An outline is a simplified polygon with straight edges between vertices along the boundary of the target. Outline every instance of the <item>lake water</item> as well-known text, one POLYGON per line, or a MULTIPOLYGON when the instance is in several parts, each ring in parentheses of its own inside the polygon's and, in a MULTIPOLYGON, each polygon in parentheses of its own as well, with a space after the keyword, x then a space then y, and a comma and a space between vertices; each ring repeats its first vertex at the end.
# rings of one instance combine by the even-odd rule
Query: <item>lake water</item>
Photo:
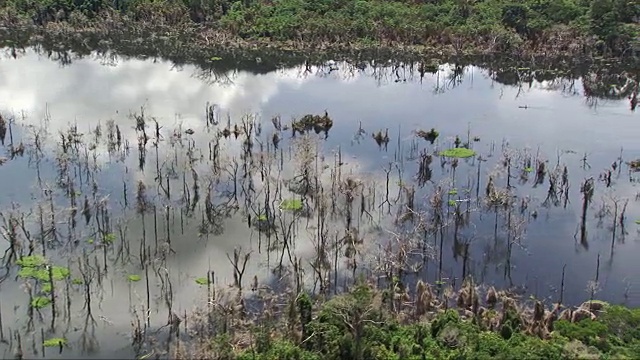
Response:
MULTIPOLYGON (((258 243, 264 241, 256 229, 247 225, 247 214, 238 211, 218 222, 220 232, 200 237, 201 209, 195 215, 179 209, 184 206, 183 174, 188 189, 193 182, 191 170, 186 171, 189 154, 200 161, 193 167, 200 181, 201 197, 206 196, 207 181, 219 203, 234 185, 213 178, 228 177, 234 159, 241 159, 242 141, 232 136, 217 143, 224 155, 224 175, 211 176, 212 166, 208 160, 217 129, 225 127, 228 117, 233 125, 249 114, 261 128, 253 149, 271 142, 274 128, 270 119, 279 115, 284 125, 306 114, 322 114, 326 111, 334 121, 326 139, 314 135, 328 168, 332 166, 339 148, 343 175, 361 179, 376 191, 376 199, 367 199, 372 220, 354 219, 365 242, 377 244, 391 239, 400 227, 384 209, 386 170, 389 169, 391 201, 399 197, 399 184, 415 184, 415 209, 428 209, 429 193, 437 185, 457 189, 446 196, 471 214, 455 242, 469 243, 466 262, 454 245, 454 235, 450 227, 442 241, 426 238, 434 254, 417 276, 430 281, 458 282, 465 273, 473 275, 477 282, 522 289, 524 293, 557 301, 563 270, 565 267, 564 302, 577 303, 590 298, 587 287, 595 278, 599 258, 597 299, 640 306, 639 190, 625 162, 640 158, 639 116, 630 110, 626 97, 619 100, 587 98, 581 80, 558 79, 553 81, 524 83, 522 86, 504 85, 490 71, 471 66, 455 71, 455 66, 441 66, 438 72, 421 77, 417 70, 382 66, 360 69, 341 63, 306 68, 304 65, 261 74, 243 70, 214 74, 194 66, 174 66, 162 61, 90 57, 75 59, 66 65, 31 50, 18 57, 0 59, 0 113, 5 119, 15 119, 11 127, 14 145, 23 142, 26 146, 24 156, 9 159, 0 167, 0 205, 6 219, 13 205, 26 214, 26 228, 38 238, 38 206, 53 215, 59 245, 48 250, 47 256, 66 266, 68 259, 74 259, 81 250, 102 261, 104 252, 93 243, 97 237, 95 219, 87 225, 78 213, 78 227, 72 230, 68 225, 71 205, 66 190, 58 185, 60 159, 77 160, 66 175, 74 179, 80 209, 85 196, 102 201, 111 211, 110 224, 117 237, 113 249, 125 233, 133 258, 138 255, 142 236, 154 248, 154 215, 146 215, 143 235, 142 217, 135 213, 134 204, 138 180, 146 184, 149 201, 158 206, 156 220, 160 242, 171 241, 171 250, 161 266, 168 269, 174 290, 173 310, 181 315, 206 301, 206 290, 194 281, 214 270, 217 284, 232 284, 233 274, 227 256, 237 246, 252 252, 244 282, 256 275, 267 282, 279 252, 275 250, 267 263, 264 249, 258 252, 258 243), (471 198, 483 195, 490 175, 503 188, 507 178, 497 170, 503 150, 513 155, 513 194, 517 196, 511 230, 504 230, 507 221, 471 198), (476 188, 478 159, 461 159, 455 171, 434 155, 431 166, 432 180, 422 187, 415 183, 421 151, 451 148, 457 135, 486 160, 480 165, 480 189, 476 188), (534 187, 535 169, 524 169, 522 160, 528 154, 534 159, 548 160, 547 169, 567 166, 569 186, 567 205, 561 200, 557 205, 544 206, 549 186, 547 181, 534 187), (156 134, 152 117, 159 123, 162 139, 156 149, 150 139, 143 169, 138 158, 138 132, 131 113, 140 114, 142 107, 147 118, 147 134, 156 134), (590 177, 595 177, 595 194, 588 210, 586 242, 578 234, 582 208, 581 182, 590 177), (125 150, 109 151, 104 141, 93 141, 99 123, 104 139, 109 122, 120 127, 122 142, 131 144, 128 155, 125 150), (71 123, 83 134, 84 147, 76 155, 60 155, 60 133, 67 133, 71 123), (162 195, 165 190, 157 182, 157 169, 177 173, 172 180, 173 196, 162 195), (434 145, 414 136, 416 130, 438 129, 440 135, 434 145), (616 236, 613 238, 614 202, 618 200, 618 217, 627 200, 623 230, 616 224, 616 236), (622 156, 623 164, 613 171, 609 187, 598 177, 622 156), (206 103, 216 104, 217 125, 206 124, 206 103), (387 129, 390 140, 385 149, 370 135, 387 129), (42 141, 41 151, 35 149, 33 140, 37 133, 42 141), (125 206, 123 188, 126 185, 129 205, 125 206), (518 210, 523 198, 529 207, 518 210), (47 208, 52 201, 57 208, 52 212, 47 208), (164 215, 171 211, 168 227, 164 215), (447 183, 455 176, 456 186, 447 183), (530 173, 526 182, 519 177, 530 173)), ((109 251, 108 272, 94 295, 95 340, 92 358, 131 357, 132 310, 147 306, 145 274, 138 261, 122 261, 115 252, 109 251), (143 281, 127 281, 130 274, 142 274, 143 281)), ((46 337, 66 337, 71 348, 57 354, 57 348, 47 349, 47 357, 84 357, 85 312, 81 286, 70 291, 74 293, 71 320, 60 320, 55 331, 49 331, 49 319, 27 331, 29 298, 15 265, 3 270, 8 277, 0 285, 3 333, 10 343, 0 344, 0 352, 5 358, 16 352, 15 332, 21 332, 25 355, 40 349, 42 328, 46 337)), ((314 253, 314 220, 297 219, 296 253, 306 265, 314 253)), ((149 281, 152 321, 156 327, 166 323, 167 309, 160 298, 162 284, 157 275, 149 281)), ((282 175, 291 177, 298 159, 289 131, 282 132, 282 175)), ((259 187, 260 172, 249 174, 259 187)), ((78 277, 77 264, 69 265, 74 278, 78 277)), ((333 224, 335 233, 344 233, 344 226, 333 224)), ((9 158, 9 133, 4 147, 9 158)), ((47 320, 50 310, 40 311, 47 320)))

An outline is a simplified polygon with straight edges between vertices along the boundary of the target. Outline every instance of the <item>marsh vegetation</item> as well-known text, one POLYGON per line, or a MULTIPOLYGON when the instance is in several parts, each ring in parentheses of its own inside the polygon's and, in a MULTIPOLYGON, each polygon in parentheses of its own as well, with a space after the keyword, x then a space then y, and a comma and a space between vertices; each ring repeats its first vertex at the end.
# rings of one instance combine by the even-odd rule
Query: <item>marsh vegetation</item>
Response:
MULTIPOLYGON (((433 74, 424 73, 420 64, 406 63, 378 66, 372 61, 360 69, 348 63, 308 64, 290 70, 293 79, 323 79, 337 84, 324 93, 324 104, 308 87, 275 111, 252 111, 197 98, 197 105, 183 104, 196 116, 159 112, 165 97, 128 106, 128 112, 101 111, 98 102, 87 105, 86 120, 72 115, 57 120, 56 109, 68 108, 63 97, 31 115, 3 102, 0 131, 4 152, 0 176, 7 189, 23 189, 3 193, 0 226, 5 247, 1 265, 0 339, 6 354, 21 358, 108 354, 116 333, 126 333, 127 348, 136 358, 295 359, 388 359, 521 357, 526 354, 544 358, 638 356, 638 311, 596 300, 637 305, 640 299, 631 284, 612 277, 634 273, 630 260, 638 237, 637 148, 630 139, 590 119, 580 120, 599 128, 572 128, 580 136, 595 134, 593 155, 584 149, 584 140, 551 130, 542 145, 527 145, 538 141, 519 124, 514 142, 505 138, 509 127, 499 119, 451 122, 449 116, 462 114, 458 98, 469 82, 509 105, 517 120, 537 118, 545 126, 544 104, 526 95, 530 86, 535 94, 565 95, 572 104, 569 113, 615 110, 631 113, 638 83, 631 74, 595 73, 581 79, 559 78, 538 83, 534 69, 511 69, 511 85, 496 90, 497 72, 454 65, 439 66, 433 74), (402 120, 404 104, 367 110, 373 101, 389 97, 388 88, 430 96, 432 112, 420 109, 420 118, 402 120), (335 74, 359 76, 371 92, 365 102, 351 95, 361 119, 348 117, 343 100, 335 74), (515 95, 515 100, 502 100, 503 94, 515 95), (436 113, 438 102, 447 112, 436 113), (629 270, 616 268, 618 260, 629 270), (298 104, 307 97, 312 105, 298 104)), ((207 87, 220 87, 220 101, 245 74, 222 72, 228 83, 208 82, 207 87)), ((243 105, 267 98, 253 93, 237 102, 243 105)), ((153 66, 151 61, 134 66, 135 74, 153 66)), ((184 85, 170 94, 183 103, 184 85)), ((159 77, 168 82, 175 74, 164 70, 159 77)), ((11 99, 22 105, 17 86, 11 99)), ((108 75, 96 82, 102 90, 108 75)), ((135 82, 125 71, 127 85, 135 82)), ((39 62, 24 67, 31 72, 39 62)), ((88 82, 87 72, 77 76, 88 82)), ((145 98, 150 86, 143 84, 145 98)))
POLYGON ((638 49, 638 20, 640 5, 635 1, 613 0, 574 0, 552 1, 529 0, 513 3, 497 0, 479 2, 446 0, 425 2, 368 0, 364 1, 321 1, 295 0, 259 1, 218 0, 200 1, 114 1, 102 0, 52 1, 11 0, 4 2, 0 19, 6 27, 36 29, 36 37, 58 32, 88 39, 95 36, 109 42, 115 34, 151 35, 144 41, 153 41, 154 37, 167 38, 184 46, 252 47, 257 43, 281 48, 314 50, 333 49, 351 50, 379 48, 413 50, 423 53, 474 54, 511 54, 528 59, 532 56, 577 57, 587 60, 595 56, 620 57, 633 57, 638 49))

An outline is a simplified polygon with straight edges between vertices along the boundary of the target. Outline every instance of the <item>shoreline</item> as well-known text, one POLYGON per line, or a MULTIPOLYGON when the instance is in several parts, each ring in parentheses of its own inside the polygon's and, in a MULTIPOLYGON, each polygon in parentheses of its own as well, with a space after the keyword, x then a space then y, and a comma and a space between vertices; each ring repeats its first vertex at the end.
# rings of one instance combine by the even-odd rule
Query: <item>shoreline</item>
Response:
POLYGON ((640 69, 640 59, 572 58, 515 58, 486 55, 473 55, 457 56, 453 54, 437 53, 433 49, 428 52, 403 52, 397 49, 381 48, 361 48, 338 51, 344 45, 336 45, 335 50, 319 49, 309 52, 279 43, 261 42, 234 42, 229 40, 211 41, 203 45, 197 41, 191 41, 202 35, 194 27, 171 33, 167 27, 151 25, 138 26, 131 22, 114 22, 105 20, 99 24, 76 26, 68 22, 58 22, 39 27, 22 22, 9 27, 7 21, 0 16, 0 47, 4 47, 14 57, 27 48, 34 48, 38 54, 56 54, 61 65, 68 65, 73 59, 96 54, 100 56, 118 56, 122 58, 161 59, 169 61, 175 65, 195 65, 214 79, 230 71, 247 71, 258 74, 265 74, 273 71, 301 66, 326 66, 330 61, 341 62, 356 69, 368 67, 408 67, 422 76, 435 73, 439 66, 446 64, 462 67, 475 66, 487 70, 495 80, 506 85, 516 85, 529 82, 559 79, 582 79, 588 81, 587 97, 622 100, 632 95, 634 86, 639 80, 635 75, 640 69))
POLYGON ((9 17, 0 15, 0 46, 21 48, 42 45, 48 50, 71 48, 75 51, 85 52, 110 50, 128 56, 159 56, 180 63, 193 63, 200 65, 213 64, 212 58, 218 58, 220 54, 233 57, 238 62, 252 60, 259 55, 273 58, 283 65, 324 62, 329 60, 353 62, 372 60, 395 62, 417 62, 428 64, 452 63, 485 67, 524 67, 570 71, 575 69, 620 67, 627 69, 640 69, 640 57, 600 57, 581 51, 552 53, 554 44, 531 49, 525 45, 510 53, 483 48, 482 44, 465 44, 461 50, 448 43, 440 46, 428 45, 408 45, 400 43, 364 43, 360 41, 345 43, 319 43, 296 41, 273 41, 269 39, 243 39, 229 34, 221 33, 216 28, 184 23, 179 26, 138 22, 118 13, 106 12, 106 16, 100 19, 89 20, 84 17, 76 21, 50 22, 40 26, 20 17, 9 17))

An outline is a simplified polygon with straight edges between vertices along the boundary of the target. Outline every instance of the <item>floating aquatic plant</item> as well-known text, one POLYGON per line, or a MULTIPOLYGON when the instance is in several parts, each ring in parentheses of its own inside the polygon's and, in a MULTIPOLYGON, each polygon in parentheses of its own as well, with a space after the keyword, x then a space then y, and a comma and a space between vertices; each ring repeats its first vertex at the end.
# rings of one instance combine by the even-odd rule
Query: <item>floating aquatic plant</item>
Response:
POLYGON ((135 274, 131 274, 127 276, 127 280, 131 282, 137 282, 141 280, 141 279, 140 275, 135 274))
MULTIPOLYGON (((27 278, 36 279, 42 281, 48 281, 50 277, 48 268, 44 267, 24 267, 19 271, 18 276, 22 278, 27 278)), ((51 268, 51 275, 54 281, 60 281, 70 276, 70 271, 67 267, 53 266, 51 268)))
POLYGON ((208 285, 209 282, 207 278, 205 277, 200 277, 195 279, 196 284, 201 285, 208 285))
POLYGON ((635 223, 639 225, 640 225, 640 218, 639 220, 635 220, 635 223))
POLYGON ((64 279, 70 276, 70 271, 68 268, 64 267, 57 266, 53 266, 52 269, 52 276, 53 280, 59 281, 64 279))
POLYGON ((303 205, 302 200, 298 199, 283 199, 280 204, 279 208, 282 210, 287 211, 297 211, 302 209, 303 205))
POLYGON ((268 232, 275 228, 275 224, 273 220, 269 218, 266 214, 260 214, 255 218, 254 218, 251 225, 255 227, 259 230, 257 231, 268 232))
POLYGON ((50 282, 46 282, 42 284, 41 292, 42 291, 44 293, 50 293, 52 290, 52 284, 50 282))
POLYGON ((107 244, 112 244, 116 239, 116 235, 112 233, 109 233, 104 236, 103 242, 107 244))
POLYGON ((52 338, 44 341, 43 344, 46 347, 57 347, 64 346, 67 344, 67 340, 63 338, 52 338))
POLYGON ((32 299, 31 303, 31 307, 37 309, 41 309, 47 306, 51 303, 51 299, 48 297, 40 296, 32 299))
MULTIPOLYGON (((46 282, 50 280, 49 268, 47 266, 48 260, 42 256, 38 255, 33 255, 29 256, 24 256, 16 262, 21 268, 18 274, 18 277, 35 279, 46 282)), ((70 271, 68 268, 59 266, 51 266, 51 276, 53 280, 60 281, 70 276, 70 271)))
POLYGON ((449 190, 448 193, 450 195, 457 195, 458 193, 457 189, 454 188, 454 189, 449 190))
POLYGON ((20 267, 27 268, 39 267, 43 266, 47 264, 47 259, 42 256, 38 255, 32 255, 28 256, 24 256, 20 259, 16 261, 16 264, 20 266, 20 267))
POLYGON ((452 148, 440 152, 440 155, 445 157, 458 158, 468 158, 473 156, 477 154, 474 150, 466 148, 452 148))
POLYGON ((534 169, 531 167, 527 167, 523 169, 525 170, 524 171, 528 173, 533 172, 534 169))

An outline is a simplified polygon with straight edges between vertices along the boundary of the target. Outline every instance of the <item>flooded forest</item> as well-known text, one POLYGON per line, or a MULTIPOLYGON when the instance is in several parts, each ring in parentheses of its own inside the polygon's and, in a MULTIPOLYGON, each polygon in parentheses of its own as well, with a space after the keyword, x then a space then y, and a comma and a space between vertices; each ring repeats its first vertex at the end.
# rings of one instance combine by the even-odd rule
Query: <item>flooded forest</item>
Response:
MULTIPOLYGON (((278 61, 253 57, 234 69, 221 57, 212 57, 208 66, 179 64, 153 57, 125 57, 110 53, 51 52, 36 47, 20 50, 4 48, 0 64, 0 354, 5 358, 230 358, 241 351, 243 359, 314 359, 310 349, 341 349, 318 324, 327 311, 348 329, 350 355, 325 355, 327 359, 415 359, 389 344, 395 355, 386 355, 360 341, 371 324, 408 323, 455 309, 455 317, 474 319, 474 326, 496 329, 506 340, 505 328, 550 339, 554 320, 567 320, 562 330, 585 318, 594 318, 605 304, 640 306, 640 190, 640 124, 636 111, 639 76, 630 70, 582 69, 576 72, 508 66, 488 67, 438 62, 302 62, 264 68, 278 61), (300 346, 298 355, 257 356, 259 346, 280 336, 300 346), (366 317, 383 308, 387 321, 366 317), (366 298, 370 307, 358 307, 366 298)), ((447 351, 462 351, 459 335, 433 334, 447 351)))

